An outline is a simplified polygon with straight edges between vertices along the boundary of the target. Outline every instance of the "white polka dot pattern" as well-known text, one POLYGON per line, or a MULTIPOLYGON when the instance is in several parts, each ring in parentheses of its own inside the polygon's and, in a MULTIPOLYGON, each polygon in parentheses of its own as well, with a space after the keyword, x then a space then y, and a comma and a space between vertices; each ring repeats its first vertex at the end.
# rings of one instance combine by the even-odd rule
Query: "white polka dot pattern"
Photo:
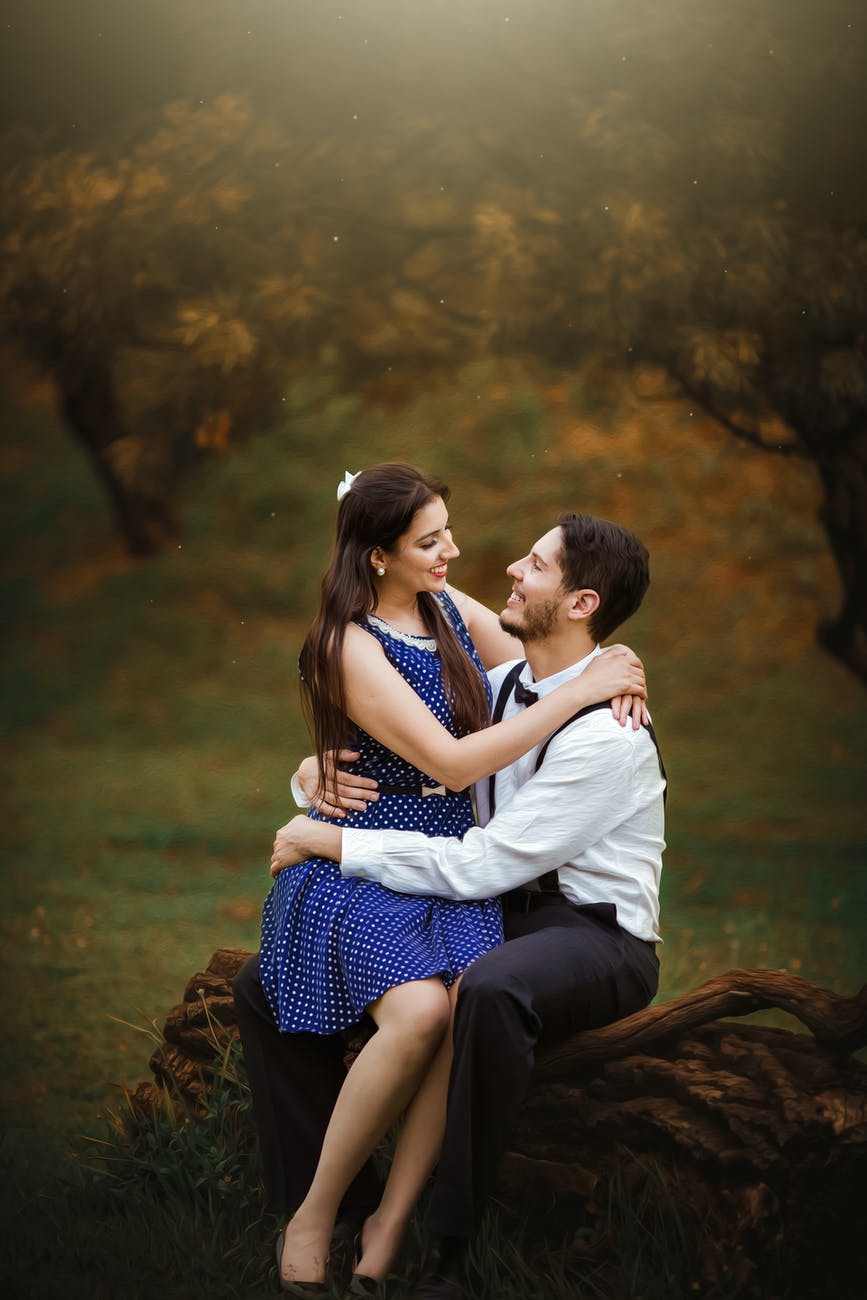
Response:
MULTIPOLYGON (((260 964, 263 987, 281 1031, 333 1033, 358 1021, 365 1007, 397 984, 439 975, 447 986, 477 957, 502 942, 502 921, 499 901, 468 903, 399 894, 371 881, 343 878, 334 862, 312 859, 279 873, 263 909, 260 964)), ((336 824, 422 831, 431 836, 462 836, 474 821, 469 793, 427 797, 384 794, 364 812, 354 812, 336 824)), ((364 625, 380 642, 389 660, 450 732, 456 734, 441 674, 441 661, 429 638, 398 636, 380 619, 364 625)), ((352 745, 361 753, 351 769, 393 787, 436 786, 437 782, 360 730, 352 745)), ((438 599, 487 687, 487 679, 466 628, 451 598, 444 594, 438 599)))

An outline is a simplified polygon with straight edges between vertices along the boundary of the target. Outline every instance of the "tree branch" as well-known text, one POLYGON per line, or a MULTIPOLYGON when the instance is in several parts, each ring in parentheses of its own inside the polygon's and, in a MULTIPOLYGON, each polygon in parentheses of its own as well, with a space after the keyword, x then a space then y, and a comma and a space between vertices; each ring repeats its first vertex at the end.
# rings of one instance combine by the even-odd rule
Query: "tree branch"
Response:
POLYGON ((719 1016, 744 1016, 763 1009, 779 1008, 798 1018, 812 1033, 820 1046, 836 1056, 847 1057, 867 1044, 867 985, 853 998, 843 997, 789 972, 769 970, 734 970, 708 981, 695 991, 649 1008, 599 1029, 585 1031, 546 1051, 537 1062, 536 1079, 543 1081, 641 1051, 648 1043, 681 1035, 719 1016))
POLYGON ((702 407, 712 418, 738 439, 758 449, 775 454, 797 456, 809 459, 809 455, 799 442, 781 443, 767 442, 756 429, 743 426, 732 417, 719 409, 707 391, 690 383, 670 362, 664 361, 663 366, 689 397, 702 407))

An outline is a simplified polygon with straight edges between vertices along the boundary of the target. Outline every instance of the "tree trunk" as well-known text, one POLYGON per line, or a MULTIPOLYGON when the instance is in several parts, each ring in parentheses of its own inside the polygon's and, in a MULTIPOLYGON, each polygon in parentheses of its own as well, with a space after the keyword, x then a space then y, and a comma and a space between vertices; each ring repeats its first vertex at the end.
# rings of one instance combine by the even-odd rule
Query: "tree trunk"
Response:
POLYGON ((615 1204, 606 1227, 609 1236, 629 1237, 623 1199, 653 1207, 650 1227, 689 1223, 698 1244, 696 1289, 727 1295, 848 1295, 855 1276, 867 1284, 862 1224, 867 1186, 867 1067, 849 1055, 867 1042, 867 987, 854 999, 843 998, 797 977, 775 971, 732 971, 691 993, 604 1028, 576 1036, 542 1056, 503 1170, 499 1196, 525 1218, 528 1205, 556 1228, 587 1221, 587 1203, 615 1204), (716 1020, 718 1016, 741 1015, 772 1006, 792 1013, 811 1030, 812 1035, 716 1020))
MULTIPOLYGON (((538 1246, 566 1240, 565 1263, 593 1268, 597 1294, 619 1295, 622 1256, 638 1249, 634 1241, 656 1239, 661 1263, 689 1237, 695 1291, 714 1296, 833 1296, 848 1300, 853 1276, 867 1280, 863 1225, 867 1171, 867 1065, 851 1056, 867 1044, 867 986, 854 998, 843 997, 786 972, 731 971, 683 997, 661 1003, 614 1024, 577 1035, 542 1054, 502 1168, 496 1198, 528 1226, 538 1246), (797 1016, 811 1034, 718 1020, 772 1006, 797 1016)), ((188 983, 183 1001, 170 1012, 151 1064, 158 1083, 141 1083, 128 1097, 131 1126, 149 1122, 171 1095, 196 1109, 203 1100, 236 1032, 230 980, 249 954, 224 948, 188 983)), ((348 1040, 350 1058, 360 1046, 348 1040)))
MULTIPOLYGON (((856 434, 831 455, 824 451, 816 457, 825 498, 818 515, 828 537, 843 586, 843 605, 835 619, 824 622, 819 629, 819 641, 867 684, 867 434, 856 434)), ((820 444, 823 448, 833 442, 830 437, 820 444)))
POLYGON ((81 443, 108 498, 118 527, 131 554, 141 556, 155 554, 177 535, 177 525, 166 495, 167 486, 144 460, 141 441, 124 434, 111 371, 106 364, 91 366, 67 364, 56 371, 62 409, 66 421, 81 443))

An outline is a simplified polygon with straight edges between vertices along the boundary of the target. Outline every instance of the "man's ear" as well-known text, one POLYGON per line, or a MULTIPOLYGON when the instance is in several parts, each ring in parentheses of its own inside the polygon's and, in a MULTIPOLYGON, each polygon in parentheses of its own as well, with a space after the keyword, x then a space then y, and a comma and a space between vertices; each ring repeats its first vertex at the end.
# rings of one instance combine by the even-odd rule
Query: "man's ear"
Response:
POLYGON ((574 621, 585 620, 591 617, 599 607, 600 601, 598 593, 591 589, 582 589, 571 593, 571 601, 568 611, 568 617, 574 621))

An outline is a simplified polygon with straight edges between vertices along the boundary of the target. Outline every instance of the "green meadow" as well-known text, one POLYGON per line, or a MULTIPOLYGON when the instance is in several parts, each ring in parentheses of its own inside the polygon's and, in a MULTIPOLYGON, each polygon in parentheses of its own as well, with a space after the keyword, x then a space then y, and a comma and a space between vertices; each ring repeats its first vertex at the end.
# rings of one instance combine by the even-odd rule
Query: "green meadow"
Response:
MULTIPOLYGON (((642 403, 629 391, 606 417, 595 416, 579 380, 526 374, 516 365, 473 369, 404 410, 368 409, 301 391, 289 395, 284 421, 190 475, 179 497, 184 534, 156 560, 132 561, 123 553, 88 465, 45 401, 8 400, 2 410, 3 793, 2 962, 3 1009, 2 1116, 6 1223, 19 1263, 3 1267, 21 1295, 80 1294, 139 1294, 100 1264, 100 1237, 57 1206, 60 1187, 76 1180, 89 1137, 105 1136, 105 1113, 123 1105, 118 1086, 147 1078, 150 1037, 191 976, 220 945, 255 948, 273 830, 290 814, 289 777, 307 744, 298 704, 295 663, 333 530, 336 485, 344 470, 395 457, 441 472, 452 484, 458 584, 499 608, 509 587, 502 570, 567 507, 608 515, 633 526, 651 548, 653 584, 644 609, 621 634, 647 663, 653 713, 671 782, 664 882, 661 998, 672 996, 734 966, 784 967, 848 995, 865 982, 867 701, 862 685, 814 645, 814 625, 838 600, 835 578, 816 519, 816 490, 807 468, 749 452, 672 400, 642 403), (54 1224, 38 1266, 33 1259, 39 1223, 54 1224)), ((175 1244, 170 1280, 158 1283, 164 1224, 134 1239, 142 1292, 159 1285, 164 1296, 259 1294, 267 1258, 252 1279, 242 1248, 201 1273, 175 1244)), ((233 1198, 224 1190, 220 1208, 186 1254, 210 1251, 233 1198)), ((123 1234, 105 1227, 106 1250, 124 1255, 123 1234)), ((271 1249, 257 1226, 249 1252, 271 1249)))

